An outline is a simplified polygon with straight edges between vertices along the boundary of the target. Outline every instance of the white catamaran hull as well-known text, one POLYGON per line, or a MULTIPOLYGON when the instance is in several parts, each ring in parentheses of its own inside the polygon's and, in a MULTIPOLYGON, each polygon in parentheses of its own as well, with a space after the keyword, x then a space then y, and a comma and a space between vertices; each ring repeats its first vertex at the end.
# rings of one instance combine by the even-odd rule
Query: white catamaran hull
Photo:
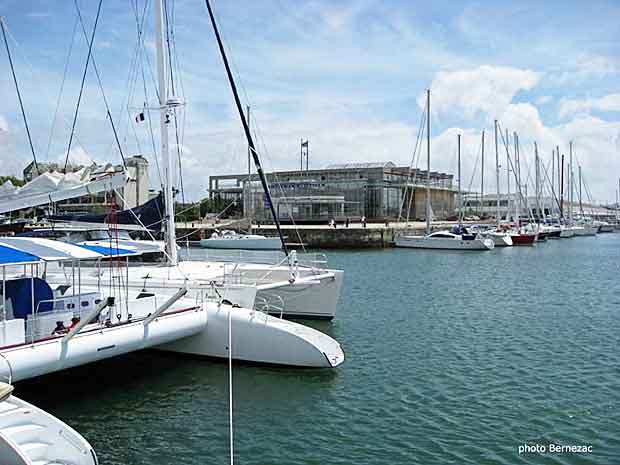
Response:
MULTIPOLYGON (((298 267, 295 279, 291 281, 291 269, 287 266, 275 266, 255 264, 234 264, 217 262, 185 261, 176 266, 154 266, 130 267, 128 271, 128 283, 130 288, 147 290, 153 292, 176 290, 187 282, 191 285, 190 293, 194 293, 202 289, 210 289, 216 283, 225 283, 223 287, 216 287, 224 299, 245 308, 254 308, 274 315, 292 318, 334 319, 343 279, 343 270, 326 270, 298 267), (255 288, 253 294, 249 288, 255 288)), ((108 275, 104 270, 98 279, 96 275, 98 270, 87 272, 82 270, 82 284, 96 285, 100 279, 103 287, 108 285, 108 275)), ((63 275, 54 270, 60 280, 63 275)))
POLYGON ((139 350, 152 347, 195 334, 203 330, 207 322, 207 312, 200 307, 192 307, 169 314, 164 314, 145 326, 142 321, 122 324, 115 326, 82 331, 64 343, 61 335, 39 341, 0 349, 0 378, 18 381, 81 365, 139 350))
POLYGON ((333 368, 344 362, 344 353, 339 343, 330 337, 314 329, 292 322, 270 316, 258 311, 228 306, 210 306, 208 312, 209 324, 198 334, 160 346, 158 349, 180 353, 219 358, 228 358, 228 328, 230 315, 232 334, 232 359, 250 362, 306 367, 319 367, 333 368))
POLYGON ((221 238, 212 238, 200 240, 200 246, 205 248, 224 249, 258 250, 282 250, 282 244, 279 238, 275 237, 251 238, 246 238, 240 237, 227 239, 221 238))
POLYGON ((493 240, 489 239, 483 239, 461 240, 455 239, 433 238, 425 236, 400 236, 395 239, 395 245, 398 247, 428 249, 457 250, 469 251, 470 250, 477 250, 482 251, 494 248, 493 240))

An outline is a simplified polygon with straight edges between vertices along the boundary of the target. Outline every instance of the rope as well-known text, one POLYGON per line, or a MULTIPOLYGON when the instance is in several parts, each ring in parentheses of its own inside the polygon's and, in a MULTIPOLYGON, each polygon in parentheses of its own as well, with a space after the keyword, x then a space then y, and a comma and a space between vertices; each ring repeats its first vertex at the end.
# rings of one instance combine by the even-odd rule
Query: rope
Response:
POLYGON ((22 99, 21 94, 15 72, 6 34, 5 27, 4 19, 0 15, 0 24, 8 57, 12 75, 18 98, 23 119, 29 143, 32 154, 35 167, 37 173, 39 173, 39 170, 37 161, 35 151, 32 140, 22 99))
POLYGON ((228 328, 228 365, 229 399, 229 429, 230 451, 230 464, 234 465, 234 455, 233 442, 234 438, 233 433, 233 391, 232 368, 232 314, 233 308, 231 305, 229 309, 228 328))
POLYGON ((93 29, 91 36, 86 63, 82 77, 78 99, 74 115, 71 132, 67 149, 67 151, 63 170, 66 174, 66 169, 70 152, 72 141, 74 136, 77 119, 87 73, 92 53, 92 49, 94 41, 94 38, 97 27, 101 9, 102 4, 102 0, 99 0, 97 12, 93 29))

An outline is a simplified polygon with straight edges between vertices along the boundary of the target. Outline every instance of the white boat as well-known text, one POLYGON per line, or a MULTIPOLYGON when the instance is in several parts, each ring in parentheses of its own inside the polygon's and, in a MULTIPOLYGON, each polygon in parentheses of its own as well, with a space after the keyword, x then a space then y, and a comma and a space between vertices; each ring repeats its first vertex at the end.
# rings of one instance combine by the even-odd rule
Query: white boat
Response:
MULTIPOLYGON (((101 260, 103 251, 92 246, 78 246, 37 238, 0 238, 0 260, 5 256, 2 302, 4 311, 0 319, 0 356, 7 364, 0 363, 0 374, 12 374, 13 380, 20 380, 146 348, 155 348, 184 338, 180 346, 166 345, 162 349, 183 352, 186 347, 190 353, 214 357, 228 356, 227 327, 230 317, 234 335, 233 358, 254 362, 313 367, 335 367, 344 361, 344 354, 338 342, 316 330, 237 305, 234 301, 252 300, 256 287, 242 286, 229 290, 224 286, 217 290, 214 284, 189 291, 186 281, 162 278, 168 285, 142 286, 117 285, 119 281, 130 282, 130 272, 141 271, 142 267, 118 267, 116 260, 106 267, 99 263, 93 267, 66 265, 81 260, 101 260), (76 316, 82 323, 71 329, 71 336, 56 331, 59 321, 62 328, 70 328, 76 316), (24 277, 22 267, 15 269, 16 264, 33 266, 29 275, 24 277)), ((116 253, 109 256, 120 257, 123 250, 115 249, 116 253)))
POLYGON ((396 237, 395 242, 397 247, 429 249, 434 249, 474 251, 479 251, 490 250, 494 248, 494 241, 489 238, 483 238, 477 235, 465 235, 455 234, 449 231, 439 231, 423 236, 412 236, 404 235, 396 237))
POLYGON ((57 418, 27 402, 11 394, 12 386, 0 382, 0 392, 4 394, 0 400, 0 462, 4 465, 98 465, 97 457, 91 445, 75 430, 57 418))
POLYGON ((259 250, 282 250, 281 240, 277 237, 267 237, 262 235, 250 234, 239 234, 231 230, 224 230, 220 232, 216 231, 212 233, 211 237, 200 240, 200 246, 205 248, 224 249, 259 250))
POLYGON ((565 225, 561 225, 560 228, 560 238, 570 238, 575 237, 575 230, 570 227, 565 225))

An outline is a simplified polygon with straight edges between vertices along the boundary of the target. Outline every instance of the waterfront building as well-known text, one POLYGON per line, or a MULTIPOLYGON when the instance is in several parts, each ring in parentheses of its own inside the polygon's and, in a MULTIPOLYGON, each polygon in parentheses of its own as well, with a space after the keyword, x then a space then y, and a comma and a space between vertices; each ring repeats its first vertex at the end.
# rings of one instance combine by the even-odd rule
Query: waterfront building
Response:
MULTIPOLYGON (((402 208, 402 216, 407 218, 407 209, 411 219, 425 219, 426 187, 427 171, 398 166, 391 162, 375 162, 371 163, 351 163, 330 165, 323 169, 280 171, 266 174, 270 187, 276 212, 280 220, 311 223, 327 221, 332 218, 337 220, 365 218, 370 221, 397 220, 402 208)), ((245 216, 257 221, 267 222, 272 219, 257 175, 240 174, 211 176, 209 180, 209 195, 211 200, 218 201, 225 205, 236 202, 245 216)), ((434 219, 444 219, 454 214, 456 192, 452 175, 431 171, 431 202, 434 219)))

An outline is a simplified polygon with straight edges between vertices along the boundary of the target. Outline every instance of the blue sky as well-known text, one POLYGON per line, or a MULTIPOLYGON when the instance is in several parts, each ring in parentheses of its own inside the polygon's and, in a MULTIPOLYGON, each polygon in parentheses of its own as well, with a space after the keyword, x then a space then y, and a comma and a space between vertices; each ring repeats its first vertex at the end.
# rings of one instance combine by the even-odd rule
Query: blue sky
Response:
MULTIPOLYGON (((480 130, 492 131, 493 118, 499 118, 503 127, 519 132, 524 161, 532 157, 534 139, 539 143, 540 154, 548 160, 555 144, 567 153, 569 139, 574 141, 576 154, 595 199, 614 200, 620 169, 620 2, 428 2, 419 5, 409 1, 217 1, 213 3, 245 104, 250 104, 266 169, 298 167, 299 138, 310 139, 310 165, 318 168, 333 162, 389 160, 409 164, 426 87, 433 88, 433 169, 456 172, 456 133, 463 134, 463 185, 469 186, 479 150, 480 130)), ((0 11, 9 29, 11 47, 39 160, 63 160, 88 47, 78 24, 75 36, 76 12, 73 2, 0 0, 0 11), (55 111, 70 44, 74 43, 56 120, 55 111)), ((245 170, 245 144, 204 4, 199 0, 176 0, 168 5, 173 12, 178 61, 177 86, 186 101, 181 148, 186 189, 189 198, 205 196, 208 176, 245 170)), ((132 119, 145 102, 142 78, 130 77, 137 38, 133 1, 104 0, 93 53, 126 154, 144 153, 153 163, 153 152, 147 124, 136 125, 132 119)), ((93 69, 88 72, 71 161, 119 161, 93 69)), ((0 60, 0 154, 6 172, 18 173, 31 159, 5 52, 1 49, 0 60)), ((155 94, 145 56, 154 64, 152 7, 149 3, 141 54, 151 106, 155 94)), ((78 0, 89 34, 95 17, 97 2, 78 0)), ((494 189, 493 168, 488 162, 485 170, 487 189, 494 189)), ((488 154, 493 152, 491 136, 487 140, 488 154)), ((144 8, 145 0, 137 0, 138 9, 144 8)), ((153 186, 157 185, 157 173, 153 170, 153 186)))

